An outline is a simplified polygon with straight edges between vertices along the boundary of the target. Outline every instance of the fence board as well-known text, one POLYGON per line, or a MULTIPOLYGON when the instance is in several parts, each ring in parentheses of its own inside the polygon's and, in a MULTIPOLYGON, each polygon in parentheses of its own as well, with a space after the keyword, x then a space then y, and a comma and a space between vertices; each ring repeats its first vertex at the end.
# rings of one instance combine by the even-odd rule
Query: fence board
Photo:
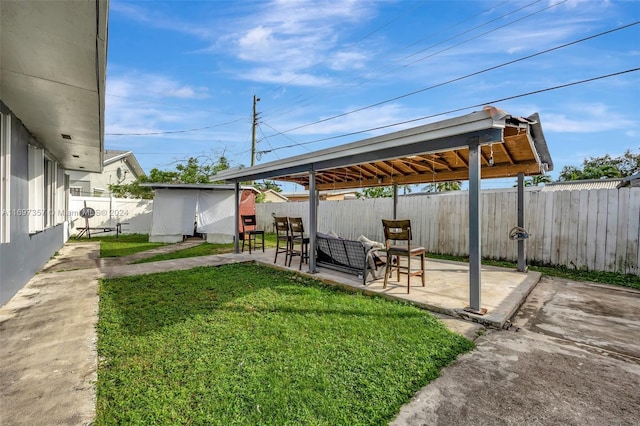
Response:
POLYGON ((615 253, 615 271, 626 272, 626 256, 629 222, 629 200, 630 194, 628 188, 621 188, 618 192, 618 208, 617 229, 615 253))
POLYGON ((543 257, 544 226, 545 226, 544 214, 545 208, 545 198, 544 193, 536 192, 534 197, 532 193, 532 205, 529 206, 534 212, 529 231, 531 235, 527 247, 532 248, 529 253, 529 259, 541 260, 543 257))
POLYGON ((629 218, 627 236, 626 263, 627 273, 631 273, 636 275, 640 275, 640 251, 639 247, 640 237, 640 188, 630 188, 629 191, 630 196, 629 203, 629 218))
POLYGON ((607 189, 597 190, 598 198, 597 208, 598 213, 596 225, 596 259, 595 268, 598 270, 604 270, 606 263, 605 258, 606 258, 607 218, 607 208, 608 196, 607 189))
POLYGON ((502 193, 494 193, 495 199, 492 206, 494 212, 491 236, 494 239, 495 243, 493 258, 498 259, 503 259, 503 251, 504 251, 502 235, 503 235, 502 231, 506 218, 504 217, 503 198, 502 193))
POLYGON ((469 213, 468 215, 469 208, 469 204, 468 197, 463 194, 459 194, 458 197, 461 205, 460 210, 463 213, 459 215, 459 221, 458 225, 460 229, 461 235, 459 246, 459 255, 463 255, 463 256, 468 254, 469 240, 468 223, 469 213))
POLYGON ((617 238, 618 198, 619 192, 617 189, 607 190, 607 206, 606 229, 605 266, 605 270, 616 270, 616 257, 615 252, 617 245, 616 236, 617 238))
POLYGON ((578 223, 576 249, 576 255, 575 264, 578 269, 583 269, 587 267, 587 248, 589 233, 588 223, 589 205, 589 190, 581 190, 577 191, 579 195, 578 214, 578 223))
POLYGON ((549 213, 549 223, 550 227, 547 239, 550 241, 548 255, 548 262, 552 264, 557 262, 557 255, 556 251, 559 241, 559 222, 562 216, 561 211, 562 207, 560 201, 561 192, 557 192, 555 193, 551 193, 550 208, 547 206, 550 211, 544 213, 549 213))
POLYGON ((579 191, 567 191, 569 194, 568 225, 566 241, 566 250, 562 250, 562 243, 561 246, 561 250, 558 264, 569 265, 576 269, 577 257, 578 233, 578 223, 580 218, 579 191))

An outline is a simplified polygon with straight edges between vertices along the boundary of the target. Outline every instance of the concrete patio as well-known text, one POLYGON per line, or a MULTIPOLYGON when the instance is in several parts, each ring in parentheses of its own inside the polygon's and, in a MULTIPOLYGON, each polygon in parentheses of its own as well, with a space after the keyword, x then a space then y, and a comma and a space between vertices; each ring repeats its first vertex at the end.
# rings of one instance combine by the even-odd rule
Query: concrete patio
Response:
MULTIPOLYGON (((367 282, 366 286, 362 286, 362 280, 357 276, 337 271, 324 267, 318 267, 316 274, 310 274, 308 265, 304 264, 299 271, 299 258, 294 258, 290 268, 284 265, 284 255, 280 254, 274 266, 275 250, 253 252, 250 256, 258 263, 297 271, 323 281, 395 299, 405 300, 431 311, 457 318, 465 318, 492 327, 501 328, 508 322, 540 279, 540 273, 532 271, 521 273, 511 269, 482 266, 481 307, 487 309, 486 315, 478 315, 466 312, 463 310, 469 303, 469 271, 468 264, 464 263, 431 259, 426 259, 426 284, 423 288, 419 275, 411 277, 411 291, 407 295, 406 274, 401 274, 401 282, 396 281, 396 273, 388 280, 387 289, 383 288, 384 279, 375 279, 367 282)), ((419 266, 419 261, 415 259, 412 262, 412 270, 419 266)))

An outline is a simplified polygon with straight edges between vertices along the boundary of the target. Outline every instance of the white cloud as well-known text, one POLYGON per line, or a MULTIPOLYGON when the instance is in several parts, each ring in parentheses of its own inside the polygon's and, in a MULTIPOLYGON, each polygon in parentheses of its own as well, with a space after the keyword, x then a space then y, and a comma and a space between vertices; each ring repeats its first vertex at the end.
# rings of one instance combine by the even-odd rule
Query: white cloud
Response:
MULTIPOLYGON (((309 78, 313 74, 317 74, 321 69, 345 70, 362 68, 370 57, 364 49, 346 45, 343 40, 345 36, 343 32, 351 31, 352 24, 368 18, 373 14, 370 8, 376 5, 371 3, 350 1, 338 2, 288 1, 274 1, 261 8, 254 14, 234 24, 234 30, 228 35, 220 39, 225 41, 217 44, 217 48, 225 48, 235 57, 245 62, 259 65, 262 72, 269 67, 268 76, 294 74, 308 76, 304 79, 296 78, 296 84, 314 86, 327 82, 324 77, 309 78)), ((265 78, 255 71, 241 74, 241 78, 264 82, 265 78)))
POLYGON ((193 87, 159 74, 148 74, 137 72, 128 72, 121 75, 109 76, 106 97, 106 133, 146 133, 185 128, 185 123, 191 122, 198 114, 191 110, 180 109, 179 101, 186 100, 202 99, 208 97, 207 89, 193 87))
MULTIPOLYGON (((303 136, 310 135, 322 135, 343 134, 365 130, 403 121, 424 114, 424 109, 418 113, 397 104, 389 104, 381 106, 369 108, 334 119, 298 129, 287 134, 292 135, 303 136)), ((386 133, 404 128, 415 126, 419 124, 413 123, 411 124, 367 132, 363 136, 386 133)), ((279 124, 277 128, 294 128, 301 124, 298 123, 290 123, 286 124, 279 124)), ((357 110, 360 106, 348 106, 341 113, 357 110)), ((320 116, 318 120, 322 120, 331 116, 320 116)))
POLYGON ((321 76, 315 76, 311 74, 304 73, 300 73, 293 71, 280 70, 269 68, 254 68, 246 72, 242 73, 239 77, 248 80, 267 83, 283 84, 301 86, 321 86, 329 83, 332 81, 330 78, 321 76))
POLYGON ((565 107, 562 112, 555 112, 545 111, 543 117, 545 131, 563 133, 589 133, 611 131, 627 131, 637 129, 637 122, 630 118, 626 118, 623 114, 613 111, 606 105, 602 103, 585 103, 581 104, 571 105, 565 107))
POLYGON ((138 96, 143 95, 154 99, 163 98, 198 99, 204 99, 209 97, 208 90, 206 87, 195 87, 187 85, 168 77, 159 74, 143 73, 142 72, 129 72, 121 76, 109 77, 107 91, 107 95, 126 96, 133 92, 138 96))

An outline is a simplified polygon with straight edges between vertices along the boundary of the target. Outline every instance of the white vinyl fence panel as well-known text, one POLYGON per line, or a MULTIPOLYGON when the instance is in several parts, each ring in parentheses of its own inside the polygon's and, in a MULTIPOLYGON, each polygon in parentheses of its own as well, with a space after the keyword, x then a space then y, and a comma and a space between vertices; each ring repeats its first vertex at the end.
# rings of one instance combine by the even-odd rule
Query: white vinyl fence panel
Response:
POLYGON ((92 208, 96 211, 96 215, 89 220, 89 226, 93 228, 115 228, 118 223, 122 223, 122 232, 129 234, 135 233, 150 234, 152 213, 153 207, 153 200, 113 198, 103 197, 92 197, 70 196, 68 216, 71 228, 71 235, 78 234, 78 228, 85 227, 85 219, 79 216, 79 212, 85 205, 92 208))
MULTIPOLYGON (((528 188, 525 192, 525 229, 531 234, 526 243, 527 262, 533 263, 565 266, 571 268, 629 273, 639 275, 640 251, 640 188, 559 191, 545 192, 528 188)), ((398 218, 411 219, 413 227, 413 242, 423 246, 431 253, 458 255, 468 255, 468 229, 469 213, 468 194, 465 190, 457 192, 398 197, 398 218)), ((383 241, 381 219, 393 217, 393 200, 388 198, 339 201, 321 201, 318 208, 318 231, 323 232, 333 231, 346 238, 355 239, 362 234, 375 241, 383 241)), ((508 239, 508 233, 517 223, 517 193, 515 189, 483 191, 481 195, 481 217, 482 257, 517 261, 517 242, 508 239)), ((258 224, 269 232, 273 231, 272 216, 303 217, 304 224, 308 223, 308 202, 290 202, 286 203, 266 203, 257 205, 258 224)))

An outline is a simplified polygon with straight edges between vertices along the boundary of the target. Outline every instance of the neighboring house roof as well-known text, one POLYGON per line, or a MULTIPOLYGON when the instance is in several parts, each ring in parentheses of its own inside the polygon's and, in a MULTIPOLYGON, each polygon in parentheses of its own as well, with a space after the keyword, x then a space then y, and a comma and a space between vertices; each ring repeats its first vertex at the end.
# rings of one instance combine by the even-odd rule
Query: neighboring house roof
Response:
POLYGON ((283 194, 278 192, 271 189, 267 189, 269 190, 262 191, 263 194, 278 198, 282 199, 284 201, 288 201, 288 198, 284 195, 283 194))
POLYGON ((545 192, 556 191, 585 190, 612 189, 617 189, 623 180, 624 179, 595 179, 591 180, 585 180, 565 181, 553 182, 545 184, 541 191, 545 192))
POLYGON ((640 187, 640 173, 627 177, 623 179, 622 180, 619 185, 618 188, 630 186, 628 187, 640 187))
POLYGON ((40 1, 0 1, 0 39, 2 44, 0 50, 0 96, 9 109, 19 118, 34 137, 65 169, 89 172, 101 172, 103 167, 105 90, 107 49, 108 0, 90 1, 59 0, 50 2, 40 1))
POLYGON ((125 160, 136 177, 140 176, 145 174, 142 168, 135 157, 132 151, 112 150, 104 150, 104 158, 103 165, 106 166, 120 160, 125 160))

